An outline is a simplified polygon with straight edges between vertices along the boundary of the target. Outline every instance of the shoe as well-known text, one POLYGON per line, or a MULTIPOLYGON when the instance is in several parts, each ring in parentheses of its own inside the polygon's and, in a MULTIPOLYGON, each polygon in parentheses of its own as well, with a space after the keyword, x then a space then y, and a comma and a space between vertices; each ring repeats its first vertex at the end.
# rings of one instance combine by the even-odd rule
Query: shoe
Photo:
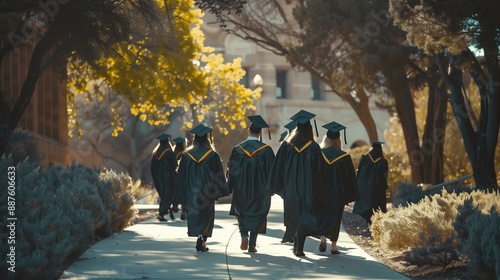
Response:
POLYGON ((182 220, 186 220, 186 212, 183 210, 182 210, 180 219, 182 220))
POLYGON ((243 237, 241 241, 240 249, 243 250, 247 250, 248 248, 248 238, 244 237, 243 237))
POLYGON ((336 249, 337 250, 331 250, 333 249, 330 250, 331 254, 340 254, 340 251, 336 249))
POLYGON ((319 251, 321 252, 325 252, 326 250, 326 241, 324 242, 322 241, 319 246, 319 251))
POLYGON ((252 253, 256 253, 257 252, 256 248, 251 246, 251 247, 248 248, 248 252, 252 253))
POLYGON ((201 252, 204 252, 209 250, 210 249, 206 246, 206 242, 204 241, 203 240, 201 247, 202 245, 202 249, 201 252))
POLYGON ((167 221, 163 216, 159 215, 158 214, 157 219, 160 221, 167 221))
POLYGON ((170 213, 170 218, 173 220, 175 220, 175 217, 172 210, 171 209, 169 215, 170 213))
POLYGON ((203 242, 203 238, 202 237, 198 237, 196 244, 196 250, 199 252, 203 252, 204 250, 203 242))
POLYGON ((298 251, 298 249, 295 253, 295 256, 299 257, 304 256, 305 256, 304 252, 302 251, 298 251))

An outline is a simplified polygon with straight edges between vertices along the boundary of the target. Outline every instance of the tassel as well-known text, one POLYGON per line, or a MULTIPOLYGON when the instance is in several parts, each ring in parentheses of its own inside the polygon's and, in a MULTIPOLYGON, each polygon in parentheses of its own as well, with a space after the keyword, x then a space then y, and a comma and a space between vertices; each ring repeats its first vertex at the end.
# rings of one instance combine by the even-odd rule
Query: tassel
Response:
POLYGON ((268 132, 269 140, 271 140, 271 132, 270 128, 268 128, 268 132))
POLYGON ((314 117, 314 122, 315 126, 316 136, 319 137, 319 135, 316 122, 315 118, 314 117))
POLYGON ((213 138, 211 130, 210 133, 210 141, 213 145, 213 138))
POLYGON ((346 131, 344 128, 344 140, 346 146, 347 144, 346 135, 346 131))

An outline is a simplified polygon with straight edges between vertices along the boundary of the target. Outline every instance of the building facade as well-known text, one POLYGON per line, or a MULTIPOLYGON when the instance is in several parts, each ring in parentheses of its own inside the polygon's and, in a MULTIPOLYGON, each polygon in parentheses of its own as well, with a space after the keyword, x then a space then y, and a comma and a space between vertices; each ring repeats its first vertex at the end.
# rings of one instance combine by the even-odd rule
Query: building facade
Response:
MULTIPOLYGON (((20 121, 17 127, 30 131, 36 142, 38 152, 42 157, 41 165, 46 167, 52 164, 60 164, 65 165, 69 163, 67 143, 68 136, 67 109, 67 89, 66 80, 62 77, 59 69, 49 67, 42 74, 37 83, 31 100, 20 121)), ((27 74, 34 45, 28 44, 20 47, 6 54, 2 61, 0 69, 0 91, 4 94, 4 98, 12 107, 19 96, 23 84, 27 74)))
MULTIPOLYGON (((316 122, 318 127, 319 137, 318 142, 325 136, 326 130, 320 126, 333 121, 339 122, 347 127, 347 144, 343 149, 347 149, 362 144, 369 144, 369 138, 364 127, 350 106, 326 86, 315 79, 307 72, 297 70, 292 67, 283 56, 279 56, 258 46, 252 42, 244 40, 234 35, 221 30, 217 24, 213 24, 214 20, 208 14, 205 21, 212 24, 204 24, 202 28, 206 38, 205 44, 214 47, 217 52, 222 53, 226 61, 242 57, 242 66, 247 72, 243 82, 248 88, 262 87, 262 97, 254 103, 257 107, 256 114, 262 115, 271 127, 272 133, 272 139, 269 143, 276 151, 280 144, 278 140, 281 133, 285 131, 284 125, 291 121, 290 117, 302 109, 316 114, 316 122)), ((370 109, 375 120, 380 141, 384 141, 383 132, 387 128, 389 117, 388 113, 379 109, 372 103, 370 109)))

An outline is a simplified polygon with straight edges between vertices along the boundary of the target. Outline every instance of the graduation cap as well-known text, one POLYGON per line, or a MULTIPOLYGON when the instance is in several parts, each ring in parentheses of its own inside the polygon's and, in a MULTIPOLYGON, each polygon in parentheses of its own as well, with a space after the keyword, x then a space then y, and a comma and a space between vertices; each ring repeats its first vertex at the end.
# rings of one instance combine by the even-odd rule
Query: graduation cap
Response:
POLYGON ((162 134, 156 137, 156 139, 160 140, 161 141, 165 141, 167 140, 172 136, 168 134, 163 133, 165 134, 162 134))
POLYGON ((328 137, 332 139, 337 138, 341 135, 339 133, 342 129, 344 132, 344 140, 345 144, 347 144, 346 137, 346 127, 341 124, 338 123, 334 121, 332 122, 331 122, 322 126, 328 130, 327 134, 327 138, 328 137), (331 133, 331 134, 329 133, 330 131, 331 133))
POLYGON ((181 137, 178 137, 174 139, 173 138, 173 142, 177 144, 181 144, 185 143, 185 138, 181 137))
POLYGON ((297 125, 298 124, 294 121, 292 121, 283 126, 286 128, 290 131, 294 129, 297 125))
POLYGON ((280 142, 284 141, 284 140, 288 134, 288 131, 283 132, 280 136, 279 141, 280 142))
MULTIPOLYGON (((211 133, 212 129, 202 124, 200 124, 198 125, 189 131, 190 132, 194 134, 199 137, 202 137, 209 133, 211 134, 211 133)), ((210 134, 210 140, 212 137, 210 134)))
POLYGON ((311 120, 313 117, 314 119, 314 120, 316 135, 318 138, 319 134, 317 128, 315 117, 316 115, 307 111, 303 110, 301 110, 290 118, 291 119, 300 124, 305 124, 311 120))
POLYGON ((271 138, 270 127, 260 115, 255 115, 253 116, 247 116, 247 117, 251 122, 249 128, 253 133, 257 133, 259 131, 263 128, 268 128, 269 141, 271 138))

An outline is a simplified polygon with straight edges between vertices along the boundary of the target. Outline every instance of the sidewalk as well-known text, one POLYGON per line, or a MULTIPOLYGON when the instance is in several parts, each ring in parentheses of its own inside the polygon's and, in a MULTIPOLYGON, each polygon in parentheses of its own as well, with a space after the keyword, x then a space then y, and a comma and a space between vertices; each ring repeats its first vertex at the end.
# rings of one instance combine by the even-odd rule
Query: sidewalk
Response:
POLYGON ((284 232, 282 199, 278 196, 273 196, 271 210, 268 216, 268 225, 267 234, 259 236, 257 240, 257 254, 239 250, 240 238, 235 217, 228 215, 230 204, 216 204, 215 226, 212 237, 207 240, 208 252, 198 253, 195 249, 196 238, 187 236, 186 222, 179 219, 180 213, 176 214, 176 220, 163 222, 152 219, 142 222, 97 243, 86 251, 76 262, 65 271, 60 279, 217 279, 408 279, 378 262, 357 246, 342 228, 338 242, 341 255, 330 255, 328 242, 327 251, 321 254, 318 249, 319 240, 310 238, 306 240, 304 251, 307 256, 299 258, 292 254, 292 244, 280 244, 281 238, 284 232))

